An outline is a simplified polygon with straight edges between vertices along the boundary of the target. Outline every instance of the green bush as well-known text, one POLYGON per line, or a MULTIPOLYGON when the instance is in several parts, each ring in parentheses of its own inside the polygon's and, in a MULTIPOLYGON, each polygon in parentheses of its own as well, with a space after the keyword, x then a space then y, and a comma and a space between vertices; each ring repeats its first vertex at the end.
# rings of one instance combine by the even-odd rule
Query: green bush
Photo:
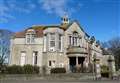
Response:
POLYGON ((33 66, 28 64, 23 66, 24 74, 35 74, 39 73, 39 67, 37 66, 33 66))
POLYGON ((13 66, 8 66, 6 69, 6 73, 11 74, 23 74, 23 68, 21 66, 17 65, 11 65, 13 66))
POLYGON ((102 65, 101 68, 101 76, 104 77, 109 77, 109 67, 105 65, 102 65))
POLYGON ((51 71, 51 73, 66 73, 66 69, 64 68, 52 68, 51 71))
POLYGON ((9 74, 38 74, 39 72, 39 68, 40 67, 36 66, 29 65, 28 64, 23 66, 15 65, 14 65, 6 67, 6 73, 9 74))
POLYGON ((33 74, 34 72, 34 67, 31 65, 25 65, 23 66, 24 74, 33 74))
POLYGON ((41 69, 37 66, 34 66, 34 73, 37 74, 38 74, 40 70, 38 69, 41 69))
POLYGON ((1 74, 6 73, 6 71, 7 65, 2 65, 0 68, 0 72, 1 74))

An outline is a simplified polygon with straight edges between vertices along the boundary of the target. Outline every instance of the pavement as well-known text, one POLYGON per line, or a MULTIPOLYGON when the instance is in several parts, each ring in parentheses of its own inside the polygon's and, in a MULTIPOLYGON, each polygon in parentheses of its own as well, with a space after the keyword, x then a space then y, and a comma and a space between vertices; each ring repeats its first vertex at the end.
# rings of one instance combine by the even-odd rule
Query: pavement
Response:
POLYGON ((73 80, 0 80, 0 83, 120 83, 120 81, 114 80, 103 80, 93 81, 95 80, 89 81, 90 80, 86 81, 88 80, 85 81, 73 80))
POLYGON ((42 77, 44 76, 30 75, 2 75, 0 78, 0 83, 120 83, 120 79, 112 80, 109 78, 110 79, 106 78, 102 78, 98 80, 94 80, 93 78, 94 77, 88 74, 84 75, 86 74, 82 75, 78 74, 71 74, 67 75, 65 74, 63 75, 57 74, 55 75, 46 76, 42 77))

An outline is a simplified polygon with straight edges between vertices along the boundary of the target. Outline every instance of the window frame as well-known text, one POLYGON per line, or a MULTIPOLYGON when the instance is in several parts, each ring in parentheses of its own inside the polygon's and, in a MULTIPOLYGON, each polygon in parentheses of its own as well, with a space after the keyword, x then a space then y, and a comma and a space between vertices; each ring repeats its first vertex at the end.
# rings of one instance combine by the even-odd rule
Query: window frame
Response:
POLYGON ((33 65, 37 65, 38 63, 38 51, 33 51, 33 65))
POLYGON ((20 54, 20 65, 23 66, 26 64, 26 51, 21 51, 20 54), (23 54, 24 52, 24 56, 23 54))
POLYGON ((49 49, 49 51, 55 51, 55 46, 56 42, 55 33, 50 33, 49 44, 50 44, 49 49))

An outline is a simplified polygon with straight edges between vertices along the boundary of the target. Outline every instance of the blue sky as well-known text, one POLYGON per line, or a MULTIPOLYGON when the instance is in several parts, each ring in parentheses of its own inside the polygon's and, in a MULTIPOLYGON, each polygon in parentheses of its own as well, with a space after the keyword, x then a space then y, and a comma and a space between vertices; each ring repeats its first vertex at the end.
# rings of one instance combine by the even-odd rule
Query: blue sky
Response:
POLYGON ((101 41, 106 41, 116 36, 120 36, 120 0, 0 0, 0 29, 7 29, 15 32, 23 30, 33 25, 43 25, 60 24, 61 20, 60 17, 64 15, 64 14, 68 14, 71 21, 72 20, 78 20, 80 24, 89 35, 92 36, 92 35, 96 37, 96 39, 100 40, 101 41))

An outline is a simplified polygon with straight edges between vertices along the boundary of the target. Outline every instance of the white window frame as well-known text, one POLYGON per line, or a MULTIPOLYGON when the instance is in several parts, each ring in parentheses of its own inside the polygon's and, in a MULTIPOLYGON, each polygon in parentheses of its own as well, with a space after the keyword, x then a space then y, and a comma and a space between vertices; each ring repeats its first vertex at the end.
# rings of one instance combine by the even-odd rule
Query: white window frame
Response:
POLYGON ((55 33, 51 33, 50 36, 49 40, 50 38, 49 42, 50 44, 49 51, 53 51, 51 52, 55 51, 55 42, 56 44, 55 40, 56 38, 55 37, 55 33), (54 45, 52 47, 52 42, 54 45), (53 35, 53 39, 52 37, 53 35))
POLYGON ((63 35, 59 34, 58 43, 58 48, 61 52, 62 50, 62 36, 63 35))
POLYGON ((26 61, 26 52, 24 51, 21 52, 20 60, 20 64, 21 66, 25 65, 26 61))
POLYGON ((26 36, 26 44, 33 44, 35 41, 35 34, 29 33, 27 33, 26 36), (29 41, 28 42, 28 40, 29 40, 29 41))
POLYGON ((78 33, 77 32, 73 32, 72 41, 72 45, 74 46, 78 46, 78 38, 79 40, 78 33))
POLYGON ((38 63, 38 51, 33 51, 33 65, 37 65, 38 63))
POLYGON ((55 60, 49 60, 48 62, 48 66, 54 68, 55 68, 56 62, 55 60))

